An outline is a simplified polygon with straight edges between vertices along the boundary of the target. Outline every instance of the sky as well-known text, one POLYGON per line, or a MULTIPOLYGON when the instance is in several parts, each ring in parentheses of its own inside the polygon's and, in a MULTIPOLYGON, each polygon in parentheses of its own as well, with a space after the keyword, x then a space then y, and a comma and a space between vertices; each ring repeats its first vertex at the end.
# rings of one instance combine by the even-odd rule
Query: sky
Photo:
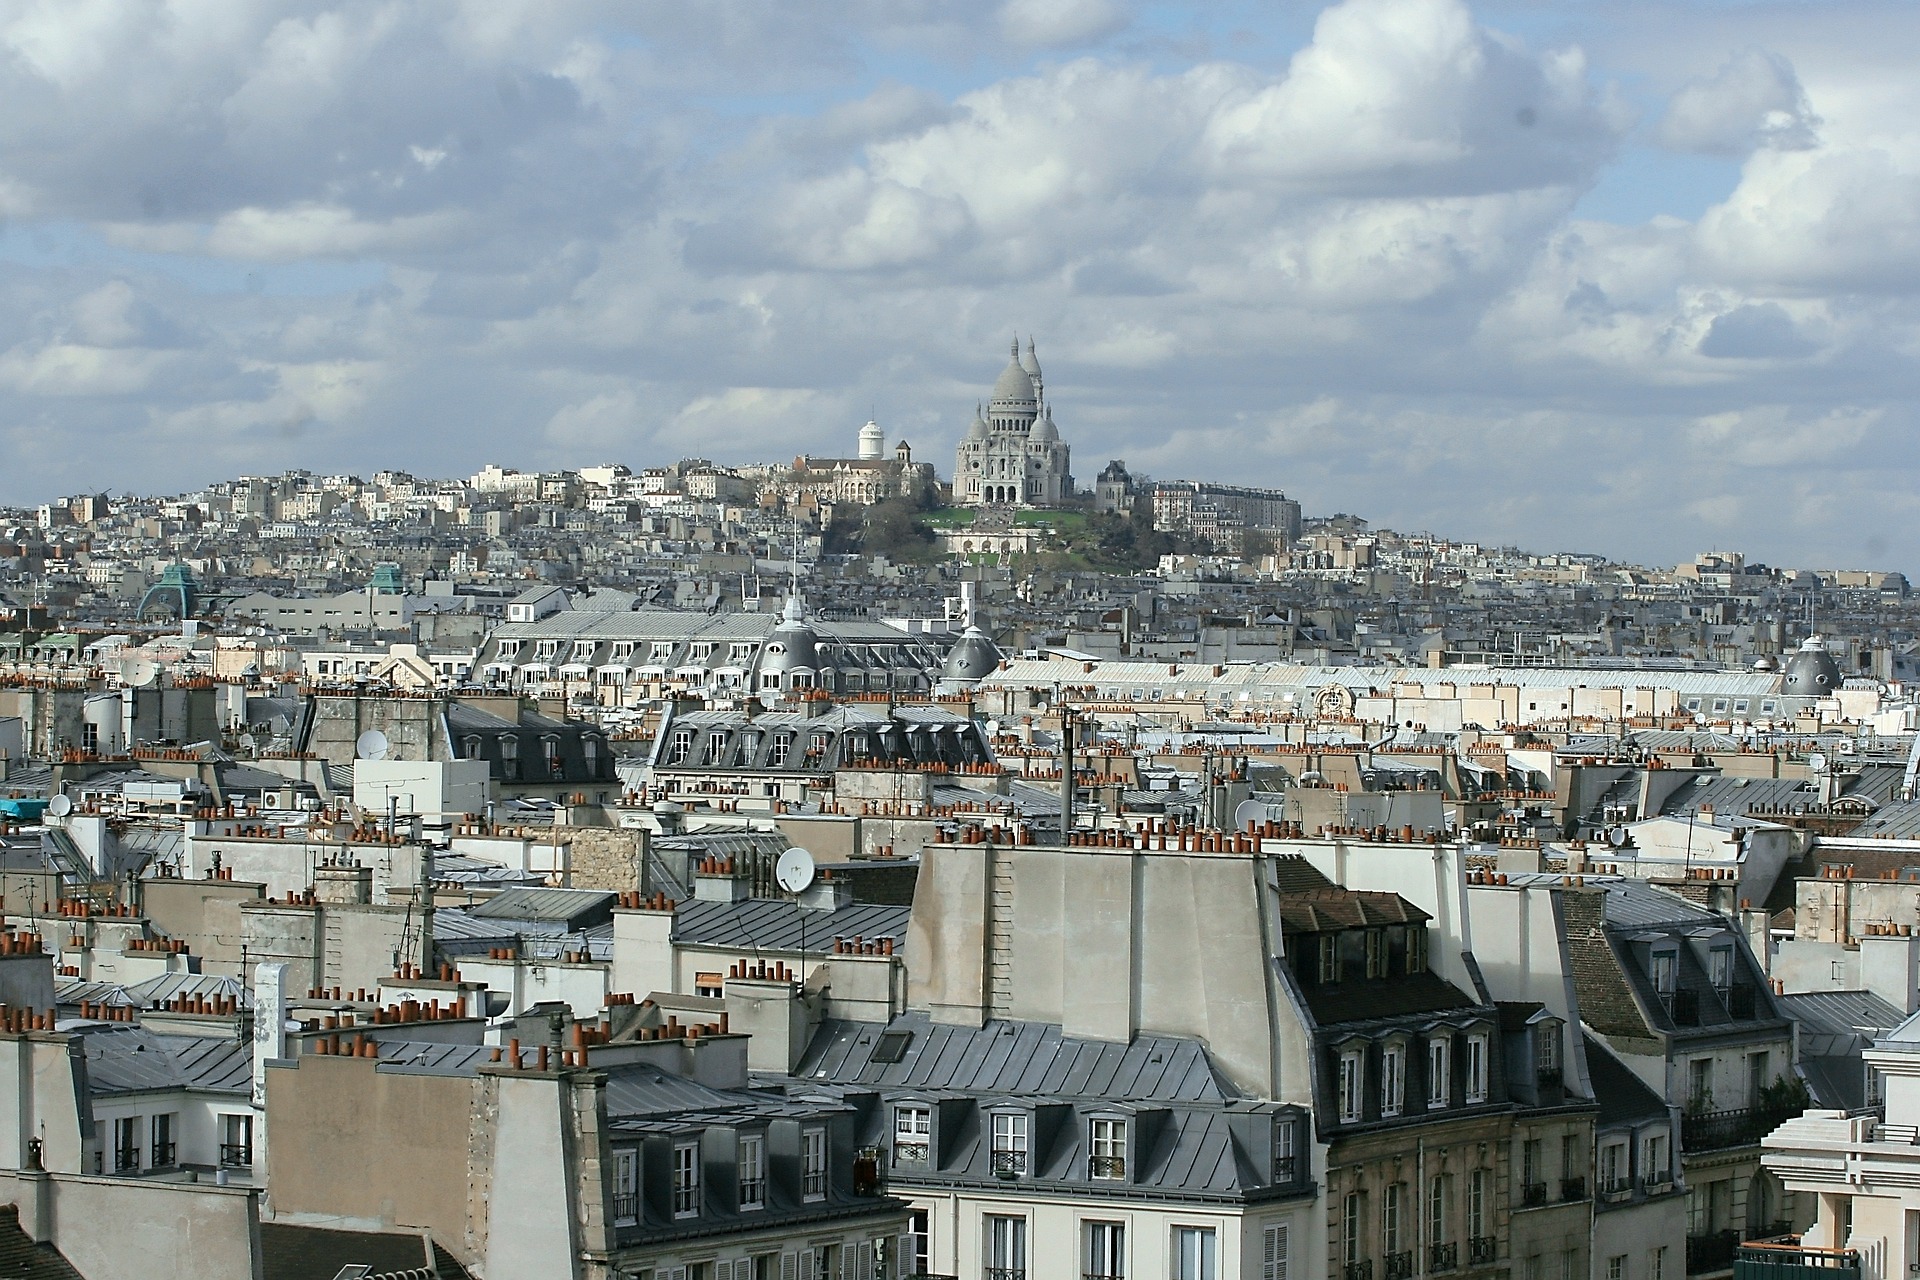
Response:
POLYGON ((1035 337, 1055 414, 1083 486, 1112 458, 1153 476, 1279 485, 1314 514, 1351 511, 1393 528, 1671 565, 1713 548, 1790 566, 1920 570, 1920 76, 1920 6, 1871 0, 1377 0, 1157 3, 1146 0, 498 0, 264 4, 241 0, 13 0, 0 15, 0 502, 34 503, 69 492, 183 492, 222 477, 287 469, 465 475, 490 462, 525 469, 846 454, 869 415, 942 471, 1017 333, 1035 337))

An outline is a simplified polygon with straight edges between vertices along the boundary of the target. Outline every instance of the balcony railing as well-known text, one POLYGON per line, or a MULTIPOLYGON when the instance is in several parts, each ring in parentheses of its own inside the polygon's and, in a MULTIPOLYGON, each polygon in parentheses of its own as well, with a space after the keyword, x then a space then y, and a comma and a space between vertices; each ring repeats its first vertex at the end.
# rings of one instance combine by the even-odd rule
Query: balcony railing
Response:
POLYGON ((1785 1120, 1799 1114, 1798 1109, 1784 1107, 1744 1108, 1682 1114, 1682 1147, 1688 1151, 1704 1151, 1754 1144, 1785 1120))
POLYGON ((1586 1178, 1582 1177, 1562 1178, 1560 1185, 1561 1201, 1568 1202, 1583 1200, 1587 1198, 1587 1189, 1586 1178))
POLYGON ((929 1153, 929 1143, 923 1140, 913 1142, 895 1141, 893 1148, 894 1164, 910 1164, 923 1165, 927 1162, 929 1153))
POLYGON ((116 1173, 136 1171, 141 1167, 141 1153, 139 1147, 131 1148, 116 1148, 114 1155, 114 1169, 116 1173))
POLYGON ((1468 1265, 1473 1266, 1489 1265, 1497 1260, 1497 1239, 1493 1237, 1476 1236, 1470 1238, 1468 1244, 1468 1265))
POLYGON ((1756 993, 1753 987, 1745 985, 1736 985, 1726 989, 1725 998, 1729 1016, 1739 1019, 1750 1019, 1756 1016, 1756 993))
POLYGON ((176 1162, 177 1144, 171 1142, 155 1143, 152 1149, 152 1168, 165 1168, 173 1166, 176 1162))
POLYGON ((1344 1280, 1372 1280, 1372 1263, 1371 1259, 1347 1262, 1342 1272, 1344 1280))
POLYGON ((639 1215, 640 1198, 637 1193, 617 1194, 612 1197, 613 1207, 613 1216, 616 1223, 637 1221, 639 1215))
POLYGON ((1562 1069, 1557 1066, 1539 1066, 1536 1071, 1536 1079, 1542 1085, 1559 1085, 1562 1080, 1562 1069))
POLYGON ((991 1168, 994 1175, 1001 1178, 1011 1179, 1025 1174, 1027 1170, 1027 1155, 1026 1151, 998 1150, 991 1153, 991 1168))
POLYGON ((742 1209, 758 1209, 765 1206, 765 1181, 762 1177, 761 1178, 742 1179, 739 1184, 739 1204, 742 1209))
POLYGON ((1699 1025, 1698 995, 1692 991, 1676 990, 1667 994, 1665 1000, 1667 1010, 1672 1020, 1676 1025, 1689 1026, 1699 1025))
POLYGON ((1388 1252, 1384 1258, 1384 1272, 1385 1280, 1409 1280, 1414 1271, 1414 1253, 1410 1250, 1388 1252))
POLYGON ((1547 1184, 1543 1182, 1531 1182, 1523 1184, 1521 1191, 1522 1206, 1528 1208, 1544 1206, 1548 1199, 1548 1191, 1547 1184))
POLYGON ((1124 1156, 1110 1155, 1091 1155, 1088 1160, 1088 1175, 1089 1179, 1108 1180, 1124 1180, 1126 1176, 1126 1161, 1124 1156))
POLYGON ((242 1167, 250 1167, 253 1162, 252 1146, 249 1142, 244 1144, 221 1144, 219 1150, 220 1166, 229 1168, 242 1167))
POLYGON ((1459 1247, 1457 1242, 1445 1242, 1428 1245, 1428 1270, 1435 1273, 1455 1270, 1458 1266, 1459 1247))
POLYGON ((1303 1166, 1297 1158, 1292 1156, 1277 1156, 1273 1163, 1273 1180, 1276 1185, 1290 1185, 1298 1180, 1303 1166))
POLYGON ((1733 1263, 1735 1280, 1859 1280, 1862 1262, 1857 1251, 1801 1247, 1797 1238, 1789 1236, 1778 1240, 1748 1241, 1739 1246, 1733 1263))
POLYGON ((1027 1269, 1023 1267, 985 1267, 983 1271, 983 1280, 1027 1280, 1027 1269))
POLYGON ((1688 1236, 1686 1243, 1687 1275, 1697 1275, 1726 1270, 1731 1267, 1739 1242, 1739 1234, 1730 1230, 1706 1235, 1688 1236))

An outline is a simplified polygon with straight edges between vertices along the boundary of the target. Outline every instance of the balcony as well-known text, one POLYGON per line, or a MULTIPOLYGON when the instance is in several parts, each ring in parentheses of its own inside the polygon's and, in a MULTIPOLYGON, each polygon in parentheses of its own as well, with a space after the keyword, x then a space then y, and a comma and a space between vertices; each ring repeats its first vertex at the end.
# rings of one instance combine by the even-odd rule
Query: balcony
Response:
POLYGON ((1587 1186, 1585 1177, 1562 1178, 1560 1185, 1560 1197, 1563 1202, 1572 1202, 1587 1199, 1587 1186))
POLYGON ((1126 1161, 1124 1156, 1108 1155, 1093 1155, 1088 1158, 1088 1178, 1098 1180, 1126 1180, 1126 1161))
POLYGON ((1275 1185, 1291 1185, 1300 1179, 1303 1164, 1294 1156, 1277 1156, 1273 1163, 1273 1181, 1275 1185))
POLYGON ((240 1168, 249 1167, 254 1163, 251 1143, 237 1144, 223 1144, 219 1147, 219 1158, 221 1167, 230 1168, 240 1168))
POLYGON ((1385 1280, 1409 1280, 1414 1271, 1414 1253, 1410 1250, 1388 1252, 1384 1258, 1384 1272, 1385 1280))
POLYGON ((1739 1246, 1734 1259, 1734 1280, 1860 1280, 1861 1262, 1857 1251, 1801 1247, 1796 1237, 1787 1236, 1777 1240, 1744 1242, 1739 1246))
POLYGON ((1724 994, 1726 1006, 1730 1016, 1737 1019, 1753 1019, 1756 1015, 1756 993, 1753 987, 1746 985, 1735 985, 1727 989, 1724 994))
POLYGON ((1342 1274, 1344 1280, 1372 1280, 1372 1260, 1351 1261, 1345 1264, 1342 1274))
POLYGON ((612 1198, 613 1219, 617 1223, 630 1223, 638 1220, 640 1199, 637 1193, 616 1194, 612 1198))
POLYGON ((896 1165, 910 1164, 915 1165, 926 1165, 929 1154, 929 1144, 925 1140, 912 1142, 896 1141, 893 1147, 893 1160, 896 1165))
POLYGON ((1801 1113, 1799 1108, 1774 1106, 1757 1108, 1744 1108, 1707 1112, 1689 1112, 1682 1115, 1682 1147, 1691 1153, 1756 1144, 1783 1121, 1801 1113))
POLYGON ((1689 1276, 1729 1270, 1740 1242, 1738 1233, 1729 1230, 1705 1235, 1689 1236, 1686 1242, 1686 1271, 1689 1276))
POLYGON ((1468 1240, 1468 1266, 1490 1265, 1497 1260, 1497 1238, 1476 1235, 1468 1240))
POLYGON ((1028 1166, 1026 1151, 996 1150, 991 1153, 991 1169, 994 1176, 1009 1180, 1017 1178, 1025 1174, 1028 1166))
POLYGON ((1529 1182, 1523 1184, 1521 1188, 1521 1205, 1525 1208, 1541 1207, 1548 1203, 1548 1191, 1547 1184, 1543 1182, 1529 1182))
POLYGON ((114 1173, 137 1172, 141 1166, 141 1156, 140 1149, 136 1147, 130 1148, 116 1148, 114 1155, 114 1173))
POLYGON ((1428 1271, 1434 1273, 1444 1272, 1456 1269, 1459 1264, 1459 1247, 1457 1242, 1434 1243, 1429 1246, 1428 1271))
POLYGON ((1698 994, 1690 991, 1676 990, 1665 995, 1664 1002, 1672 1022, 1680 1026, 1699 1026, 1698 994))
POLYGON ((1028 1273, 1026 1267, 985 1267, 982 1274, 984 1280, 1026 1280, 1028 1273))
POLYGON ((152 1167, 157 1169, 172 1167, 176 1162, 177 1144, 171 1142, 155 1143, 152 1150, 152 1167))
POLYGON ((765 1180, 761 1178, 742 1178, 739 1183, 738 1193, 739 1207, 743 1210, 753 1210, 763 1208, 765 1204, 765 1180))

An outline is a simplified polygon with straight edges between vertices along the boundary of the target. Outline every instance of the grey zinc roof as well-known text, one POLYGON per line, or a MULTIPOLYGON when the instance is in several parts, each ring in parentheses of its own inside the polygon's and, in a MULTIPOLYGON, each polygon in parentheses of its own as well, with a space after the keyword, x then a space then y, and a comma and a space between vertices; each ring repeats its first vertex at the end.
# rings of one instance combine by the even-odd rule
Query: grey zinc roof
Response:
POLYGON ((517 887, 504 890, 489 900, 471 909, 473 915, 484 919, 542 921, 564 924, 609 907, 617 895, 609 891, 576 889, 517 887))
POLYGON ((1135 1101, 1224 1101, 1237 1095, 1214 1071, 1200 1042, 1184 1038, 1142 1035, 1129 1044, 1067 1037, 1059 1025, 995 1020, 978 1029, 932 1023, 925 1013, 911 1012, 887 1025, 838 1021, 823 1023, 795 1071, 797 1077, 887 1089, 998 1095, 1040 1095, 1135 1101), (899 1063, 874 1063, 870 1057, 882 1031, 911 1033, 912 1039, 899 1063))
POLYGON ((856 903, 830 910, 807 909, 787 900, 751 899, 737 904, 695 900, 684 901, 677 910, 672 938, 678 943, 742 949, 800 950, 804 939, 806 952, 821 953, 830 950, 835 937, 894 938, 896 949, 903 948, 911 909, 900 905, 856 903))
POLYGON ((1705 922, 1722 923, 1718 915, 1647 882, 1630 878, 1608 882, 1605 892, 1605 919, 1610 927, 1633 928, 1672 923, 1695 924, 1705 922))
POLYGON ((96 1096, 180 1088, 206 1092, 244 1094, 251 1091, 251 1042, 239 1043, 223 1038, 156 1034, 134 1025, 90 1029, 81 1037, 90 1089, 96 1096))

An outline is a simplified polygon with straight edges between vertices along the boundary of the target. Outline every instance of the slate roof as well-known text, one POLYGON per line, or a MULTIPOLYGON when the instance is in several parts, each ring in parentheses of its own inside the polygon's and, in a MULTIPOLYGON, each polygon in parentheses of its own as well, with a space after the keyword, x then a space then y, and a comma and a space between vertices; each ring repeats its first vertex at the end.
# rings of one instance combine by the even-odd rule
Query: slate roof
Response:
POLYGON ((544 922, 575 930, 586 928, 609 920, 616 895, 609 891, 581 889, 518 887, 504 890, 488 900, 470 909, 472 915, 481 919, 544 922))
POLYGON ((896 951, 904 947, 911 907, 889 904, 855 903, 829 910, 806 908, 789 900, 751 899, 737 904, 696 900, 681 902, 674 917, 673 940, 680 943, 742 949, 801 950, 813 955, 830 951, 835 937, 894 938, 896 951))
POLYGON ((403 1232, 367 1232, 280 1223, 261 1223, 260 1230, 264 1280, 335 1280, 350 1266, 370 1267, 369 1277, 411 1272, 424 1268, 442 1280, 467 1276, 444 1250, 438 1250, 428 1236, 403 1232), (451 1272, 443 1268, 449 1262, 455 1267, 451 1272))
POLYGON ((834 1020, 823 1022, 794 1073, 798 1077, 896 1090, 1002 1095, 1049 1095, 1159 1102, 1227 1100, 1238 1095, 1213 1069, 1201 1043, 1185 1038, 1141 1035, 1128 1045, 1066 1036, 1058 1024, 994 1020, 979 1028, 934 1024, 925 1012, 910 1012, 885 1025, 834 1020), (871 1058, 882 1031, 911 1035, 904 1054, 897 1063, 876 1063, 871 1058))
POLYGON ((1422 924, 1431 918, 1429 914, 1394 893, 1382 891, 1360 891, 1330 885, 1282 893, 1279 899, 1279 909, 1283 927, 1287 932, 1322 933, 1392 924, 1422 924))
POLYGON ((13 1204, 0 1205, 0 1275, 21 1280, 84 1280, 79 1271, 51 1244, 36 1244, 20 1225, 18 1206, 13 1204))
POLYGON ((1597 1039, 1590 1035, 1584 1037, 1588 1076, 1599 1111, 1595 1124, 1601 1128, 1623 1127, 1667 1117, 1669 1110, 1664 1099, 1636 1076, 1597 1039))
POLYGON ((251 1042, 239 1043, 223 1038, 157 1034, 140 1027, 108 1024, 87 1028, 81 1037, 90 1091, 97 1096, 174 1089, 233 1094, 250 1094, 252 1079, 251 1042))
POLYGON ((1329 984, 1302 985, 1301 994, 1316 1023, 1322 1028, 1423 1014, 1482 1008, 1478 1001, 1430 970, 1413 975, 1397 975, 1385 978, 1348 980, 1329 984))
POLYGON ((1866 1077, 1861 1054, 1875 1039, 1905 1021, 1905 1014, 1886 1000, 1868 991, 1831 991, 1778 996, 1775 1003, 1799 1025, 1799 1065, 1817 1105, 1853 1109, 1866 1103, 1866 1077))

